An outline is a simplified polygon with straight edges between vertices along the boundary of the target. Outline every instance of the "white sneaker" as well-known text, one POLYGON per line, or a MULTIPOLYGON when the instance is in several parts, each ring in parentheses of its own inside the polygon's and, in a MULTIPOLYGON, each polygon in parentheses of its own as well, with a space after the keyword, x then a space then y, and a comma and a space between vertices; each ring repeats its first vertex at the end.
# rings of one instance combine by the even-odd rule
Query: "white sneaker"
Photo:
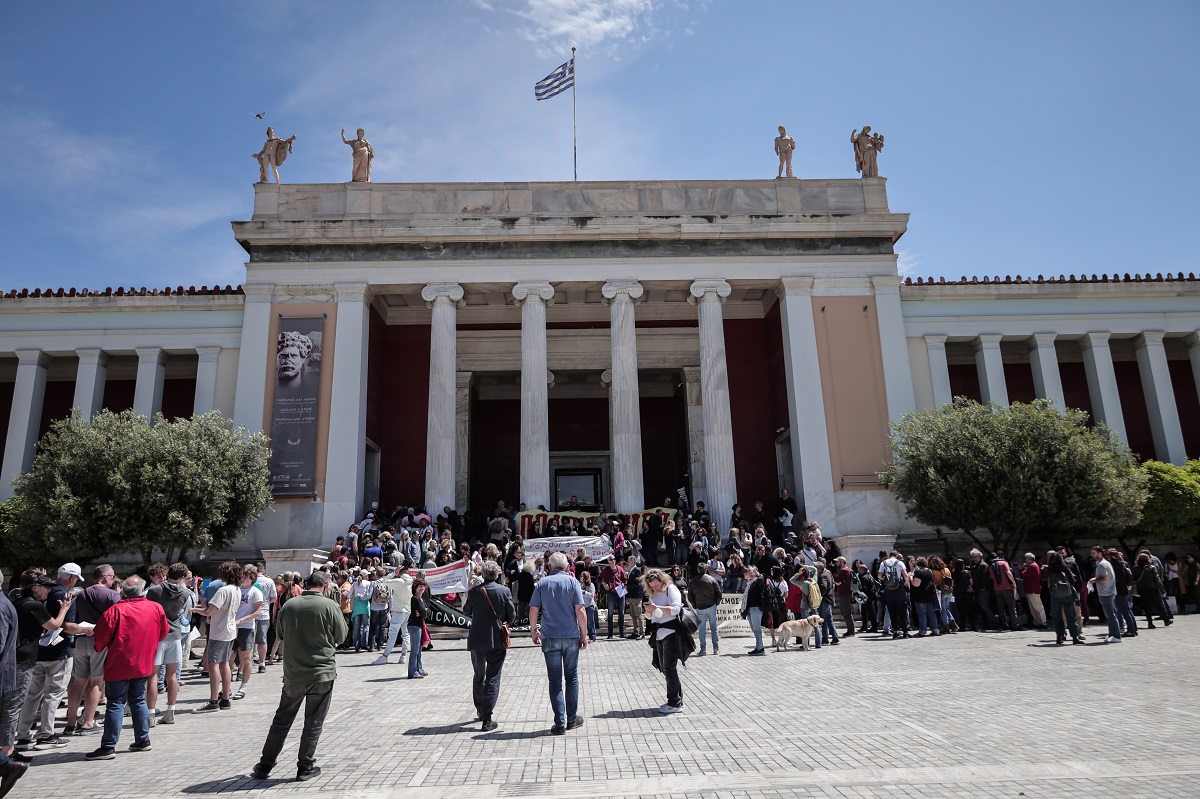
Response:
POLYGON ((373 663, 372 665, 385 665, 388 660, 386 655, 380 655, 373 663))
POLYGON ((671 714, 678 713, 683 711, 683 707, 675 707, 668 704, 665 704, 660 707, 660 712, 664 714, 671 714))
POLYGON ((1122 638, 1115 636, 1109 636, 1105 639, 1105 643, 1122 643, 1122 638))

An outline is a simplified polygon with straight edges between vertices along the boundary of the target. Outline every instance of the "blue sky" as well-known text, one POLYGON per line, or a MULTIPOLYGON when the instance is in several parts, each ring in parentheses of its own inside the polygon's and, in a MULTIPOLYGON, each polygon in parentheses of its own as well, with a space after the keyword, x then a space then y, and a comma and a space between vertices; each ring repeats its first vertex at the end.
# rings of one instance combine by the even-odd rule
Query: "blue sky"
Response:
POLYGON ((1200 122, 1195 82, 1200 70, 1200 2, 994 2, 847 3, 656 0, 448 0, 441 2, 10 3, 0 14, 0 288, 239 283, 244 259, 227 223, 249 217, 264 126, 299 139, 282 172, 284 182, 337 182, 349 179, 349 155, 338 130, 364 127, 376 150, 376 182, 561 180, 571 178, 571 98, 535 102, 531 86, 578 48, 580 178, 585 180, 770 178, 775 175, 774 127, 784 123, 797 141, 795 172, 802 178, 855 177, 848 135, 866 123, 888 137, 880 162, 893 210, 913 214, 900 246, 902 271, 933 276, 1200 271, 1195 245, 1200 177, 1193 136, 1200 122))

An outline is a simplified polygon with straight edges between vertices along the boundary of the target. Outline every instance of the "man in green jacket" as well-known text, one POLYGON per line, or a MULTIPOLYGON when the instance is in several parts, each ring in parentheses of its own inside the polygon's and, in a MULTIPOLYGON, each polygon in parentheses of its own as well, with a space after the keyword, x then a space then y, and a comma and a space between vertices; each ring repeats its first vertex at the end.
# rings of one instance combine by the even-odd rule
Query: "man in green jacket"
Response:
POLYGON ((333 684, 336 677, 335 649, 347 636, 348 628, 339 606, 321 593, 330 579, 328 572, 315 571, 308 577, 303 594, 288 601, 278 613, 276 621, 276 635, 283 642, 283 687, 280 703, 271 725, 260 760, 251 773, 254 779, 266 779, 275 765, 302 702, 305 706, 304 724, 299 747, 297 780, 308 780, 318 775, 322 769, 314 764, 314 755, 331 702, 333 684))

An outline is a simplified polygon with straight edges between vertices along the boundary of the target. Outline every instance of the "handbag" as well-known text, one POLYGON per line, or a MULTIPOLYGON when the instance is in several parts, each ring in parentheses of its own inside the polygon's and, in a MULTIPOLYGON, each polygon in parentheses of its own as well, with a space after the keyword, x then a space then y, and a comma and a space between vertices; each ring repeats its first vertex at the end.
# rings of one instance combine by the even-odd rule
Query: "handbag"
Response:
POLYGON ((699 627, 699 618, 697 613, 684 597, 682 606, 677 618, 684 629, 691 635, 697 634, 699 627))
MULTIPOLYGON (((501 639, 506 650, 511 647, 511 632, 507 623, 502 621, 500 625, 501 633, 501 639)), ((499 621, 499 616, 495 611, 494 606, 484 585, 482 590, 495 617, 499 621)))

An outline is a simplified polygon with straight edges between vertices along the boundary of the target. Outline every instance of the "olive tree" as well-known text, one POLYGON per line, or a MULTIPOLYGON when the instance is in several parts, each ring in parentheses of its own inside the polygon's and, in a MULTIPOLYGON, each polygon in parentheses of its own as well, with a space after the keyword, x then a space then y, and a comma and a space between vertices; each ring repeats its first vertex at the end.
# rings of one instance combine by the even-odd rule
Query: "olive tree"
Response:
POLYGON ((104 411, 88 422, 77 413, 54 424, 40 442, 33 468, 15 480, 15 495, 0 510, 0 559, 12 566, 61 559, 85 561, 116 553, 138 553, 149 564, 154 550, 164 552, 168 561, 182 558, 187 552, 228 547, 270 504, 267 437, 234 428, 218 411, 168 422, 160 413, 153 422, 131 411, 116 413, 104 411))
POLYGON ((931 527, 962 531, 980 546, 1007 553, 1020 549, 1029 535, 1038 534, 1051 538, 1091 529, 1121 530, 1137 523, 1146 498, 1145 477, 1128 448, 1104 425, 1088 428, 1086 413, 1076 410, 1061 412, 1045 400, 1001 406, 986 406, 962 397, 937 409, 908 413, 892 426, 892 461, 878 476, 906 508, 907 515, 931 527), (976 535, 982 529, 991 535, 990 546, 976 535))

